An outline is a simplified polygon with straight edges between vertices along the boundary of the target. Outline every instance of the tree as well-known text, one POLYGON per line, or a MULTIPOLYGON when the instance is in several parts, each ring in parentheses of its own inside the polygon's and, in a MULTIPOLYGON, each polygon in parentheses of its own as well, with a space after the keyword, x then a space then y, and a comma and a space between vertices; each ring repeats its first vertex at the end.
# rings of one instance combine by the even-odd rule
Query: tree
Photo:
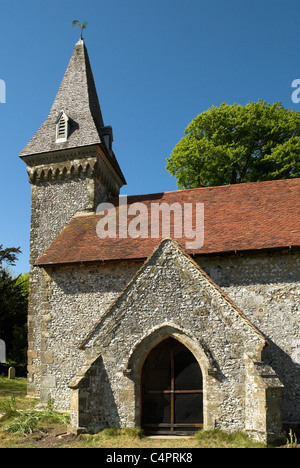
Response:
POLYGON ((4 249, 0 244, 0 339, 4 340, 6 344, 7 358, 20 363, 26 363, 27 331, 27 317, 28 297, 29 283, 28 274, 16 276, 14 279, 6 265, 14 265, 17 258, 17 254, 21 253, 20 248, 10 248, 4 249))
POLYGON ((263 101, 242 106, 237 104, 229 105, 224 103, 219 107, 213 107, 199 115, 190 123, 185 131, 186 135, 178 143, 167 160, 167 169, 171 175, 176 177, 179 188, 191 188, 290 178, 300 177, 300 113, 287 109, 280 103, 268 104, 263 101))
POLYGON ((15 265, 15 261, 17 260, 17 254, 21 253, 21 251, 19 247, 17 248, 9 248, 3 249, 3 245, 0 244, 0 268, 2 268, 3 262, 5 262, 10 265, 15 265))

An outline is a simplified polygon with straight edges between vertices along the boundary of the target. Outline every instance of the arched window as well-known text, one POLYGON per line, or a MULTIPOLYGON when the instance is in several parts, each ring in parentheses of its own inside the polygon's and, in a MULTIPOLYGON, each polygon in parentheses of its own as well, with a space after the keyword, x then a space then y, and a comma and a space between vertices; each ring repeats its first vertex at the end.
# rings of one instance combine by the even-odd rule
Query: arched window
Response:
POLYGON ((69 130, 69 119, 67 115, 66 115, 64 111, 61 111, 57 119, 56 124, 56 142, 59 143, 67 141, 69 130))

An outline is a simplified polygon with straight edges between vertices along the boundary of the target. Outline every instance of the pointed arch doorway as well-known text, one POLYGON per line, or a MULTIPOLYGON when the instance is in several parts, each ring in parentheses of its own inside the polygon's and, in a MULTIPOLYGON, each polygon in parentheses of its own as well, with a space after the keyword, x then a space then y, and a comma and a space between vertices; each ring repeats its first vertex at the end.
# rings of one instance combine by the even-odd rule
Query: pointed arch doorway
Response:
POLYGON ((173 338, 167 338, 150 351, 143 365, 141 379, 141 389, 142 411, 141 424, 143 429, 149 433, 167 433, 180 434, 194 432, 203 426, 203 381, 201 369, 193 354, 181 343, 173 338))

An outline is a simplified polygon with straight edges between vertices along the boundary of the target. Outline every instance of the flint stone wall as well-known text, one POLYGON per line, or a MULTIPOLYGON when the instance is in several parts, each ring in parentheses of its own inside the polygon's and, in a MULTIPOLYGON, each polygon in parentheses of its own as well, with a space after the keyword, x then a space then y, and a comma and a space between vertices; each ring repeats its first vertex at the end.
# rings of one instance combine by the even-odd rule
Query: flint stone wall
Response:
POLYGON ((141 423, 140 375, 144 360, 152 348, 166 337, 171 336, 180 341, 192 351, 202 369, 204 397, 204 428, 209 429, 217 427, 230 431, 246 430, 254 437, 262 440, 279 435, 281 423, 280 407, 281 385, 272 369, 265 365, 263 372, 259 372, 261 351, 265 344, 264 338, 238 309, 233 305, 225 294, 212 284, 209 278, 203 273, 171 242, 164 243, 147 262, 117 301, 107 312, 82 346, 87 356, 84 364, 70 384, 72 391, 72 426, 83 425, 88 431, 110 425, 132 426, 141 423), (96 401, 101 401, 100 395, 111 394, 103 408, 98 420, 93 419, 93 409, 96 401), (277 410, 276 417, 268 419, 266 413, 268 393, 271 389, 276 391, 272 397, 274 406, 277 410), (100 375, 101 369, 104 377, 98 397, 89 375, 100 375), (93 395, 89 395, 87 390, 91 385, 93 395))
POLYGON ((30 290, 28 312, 28 394, 39 396, 41 383, 41 378, 45 373, 46 363, 40 360, 43 352, 47 351, 48 341, 44 333, 42 338, 43 323, 41 321, 42 314, 41 305, 46 298, 42 288, 42 269, 33 265, 67 225, 75 214, 81 210, 92 210, 104 195, 104 189, 98 180, 86 177, 78 178, 71 180, 60 180, 40 182, 32 185, 31 192, 32 203, 31 210, 30 255, 30 262, 31 266, 29 282, 30 290))
MULTIPOLYGON (((299 253, 286 253, 251 255, 210 258, 198 258, 198 262, 201 266, 243 311, 248 318, 265 334, 270 343, 263 353, 264 358, 276 371, 285 385, 283 405, 284 409, 283 415, 285 422, 297 421, 299 417, 299 379, 293 378, 299 371, 298 345, 299 329, 299 253), (288 373, 284 372, 288 361, 288 373)), ((37 355, 43 353, 41 372, 41 396, 44 401, 49 397, 54 398, 57 406, 62 409, 70 409, 70 393, 80 390, 69 391, 68 384, 86 361, 86 353, 77 347, 116 299, 141 266, 138 262, 120 262, 89 267, 48 269, 43 281, 42 324, 43 345, 41 351, 36 350, 37 355)), ((164 312, 164 320, 171 317, 180 302, 175 302, 176 290, 175 284, 167 273, 166 279, 169 283, 165 287, 169 297, 168 307, 164 312)), ((197 301, 192 306, 184 308, 182 322, 192 334, 197 322, 197 301)), ((148 321, 158 320, 157 309, 154 305, 157 298, 157 291, 148 294, 148 321)), ((119 402, 106 423, 117 423, 116 418, 124 424, 128 421, 126 414, 120 419, 119 402)), ((242 420, 232 413, 234 406, 226 404, 227 420, 236 419, 239 428, 242 420)), ((110 382, 107 369, 100 366, 98 370, 99 382, 110 382)), ((129 326, 125 329, 129 338, 135 335, 135 326, 129 326)), ((220 328, 214 332, 221 340, 228 335, 228 330, 224 330, 224 337, 220 328)), ((109 383, 105 394, 113 395, 112 401, 116 401, 112 387, 109 383)), ((143 294, 135 298, 137 305, 142 300, 143 294)), ((225 424, 225 418, 221 425, 232 426, 232 422, 225 424)), ((229 346, 232 352, 232 345, 228 338, 229 346)), ((179 289, 184 287, 182 280, 179 289)))
POLYGON ((284 252, 275 252, 247 255, 235 255, 226 257, 206 258, 199 257, 197 261, 211 277, 228 295, 238 306, 258 329, 264 334, 270 345, 263 352, 263 360, 270 364, 284 385, 283 392, 282 417, 285 425, 300 425, 300 252, 288 250, 284 252))

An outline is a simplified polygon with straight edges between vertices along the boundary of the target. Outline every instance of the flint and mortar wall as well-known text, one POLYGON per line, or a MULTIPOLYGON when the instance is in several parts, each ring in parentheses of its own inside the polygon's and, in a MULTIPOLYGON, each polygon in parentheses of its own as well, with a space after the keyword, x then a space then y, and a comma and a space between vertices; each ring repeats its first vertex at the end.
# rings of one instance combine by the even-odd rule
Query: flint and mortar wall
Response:
POLYGON ((274 252, 246 255, 247 254, 210 258, 198 258, 197 262, 228 295, 238 306, 258 329, 265 335, 270 344, 264 351, 263 356, 264 360, 270 364, 284 385, 283 394, 283 421, 287 424, 300 424, 300 252, 288 250, 284 252, 274 252))
POLYGON ((30 237, 30 262, 31 266, 30 275, 30 291, 28 313, 28 394, 39 395, 40 378, 43 373, 41 353, 47 345, 42 343, 41 332, 42 328, 41 319, 41 302, 46 300, 42 290, 42 270, 33 263, 39 258, 66 226, 78 210, 92 210, 106 191, 96 179, 83 177, 72 180, 60 180, 32 184, 31 232, 30 237))
MULTIPOLYGON (((197 260, 200 265, 242 310, 266 337, 270 344, 263 352, 263 358, 270 364, 285 385, 283 396, 283 419, 286 423, 299 422, 300 405, 299 398, 300 393, 299 374, 300 362, 299 341, 300 327, 299 323, 300 257, 299 252, 280 252, 230 256, 226 257, 199 257, 197 260)), ((36 360, 42 359, 42 366, 36 368, 36 376, 41 384, 41 396, 44 403, 49 398, 54 398, 58 408, 66 410, 70 408, 70 390, 67 385, 86 361, 86 353, 77 347, 116 299, 141 266, 141 262, 114 262, 92 266, 50 268, 43 272, 43 292, 41 297, 40 328, 38 335, 42 337, 41 344, 37 343, 36 360)), ((116 371, 111 369, 112 374, 110 378, 106 368, 101 367, 95 375, 105 375, 106 379, 101 378, 104 394, 110 394, 112 403, 118 400, 113 394, 109 380, 116 381, 116 371)), ((233 427, 234 404, 226 403, 221 411, 228 412, 227 423, 215 421, 215 425, 233 427)), ((168 306, 171 315, 178 306, 174 298, 176 284, 169 278, 171 286, 169 293, 170 298, 168 306)), ((189 315, 191 317, 189 328, 193 328, 192 322, 197 321, 197 304, 190 311, 186 311, 186 318, 182 320, 182 325, 187 324, 189 315)), ((116 408, 108 410, 112 424, 120 419, 118 402, 116 408)), ((157 312, 156 307, 147 310, 149 324, 157 312)), ((135 334, 134 328, 127 327, 128 339, 135 334)), ((121 419, 123 424, 128 423, 125 413, 121 419)), ((239 351, 229 343, 231 353, 239 351)), ((107 334, 106 341, 112 339, 107 334)), ((140 298, 134 297, 138 304, 140 298)), ((157 295, 157 290, 153 296, 154 300, 157 295)), ((235 426, 240 429, 240 422, 235 426)), ((226 345, 221 351, 226 351, 226 345)))
POLYGON ((96 324, 107 309, 120 294, 136 272, 140 264, 120 262, 87 267, 83 266, 79 267, 48 268, 43 273, 43 299, 41 305, 41 331, 43 346, 41 359, 43 362, 41 380, 41 399, 45 404, 49 398, 53 398, 57 407, 66 410, 70 407, 70 391, 68 383, 84 363, 85 354, 77 348, 92 328, 96 324))
POLYGON ((86 360, 70 384, 72 391, 72 425, 81 424, 88 430, 97 430, 106 426, 132 426, 140 423, 141 407, 140 378, 143 362, 150 350, 164 338, 171 336, 180 341, 193 352, 202 370, 204 386, 204 425, 206 429, 218 427, 229 431, 246 429, 259 440, 269 440, 280 433, 280 397, 281 385, 271 368, 264 366, 263 373, 259 372, 256 365, 260 360, 265 341, 261 335, 230 303, 227 297, 218 290, 170 241, 159 248, 106 314, 85 342, 84 349, 86 360), (269 389, 278 389, 278 397, 273 402, 279 418, 271 425, 267 418, 267 393, 269 389), (102 400, 103 393, 108 395, 100 411, 94 416, 94 409, 102 400), (255 398, 258 403, 246 411, 248 403, 255 398), (102 374, 101 392, 97 378, 102 374), (254 363, 249 373, 249 361, 254 363))

